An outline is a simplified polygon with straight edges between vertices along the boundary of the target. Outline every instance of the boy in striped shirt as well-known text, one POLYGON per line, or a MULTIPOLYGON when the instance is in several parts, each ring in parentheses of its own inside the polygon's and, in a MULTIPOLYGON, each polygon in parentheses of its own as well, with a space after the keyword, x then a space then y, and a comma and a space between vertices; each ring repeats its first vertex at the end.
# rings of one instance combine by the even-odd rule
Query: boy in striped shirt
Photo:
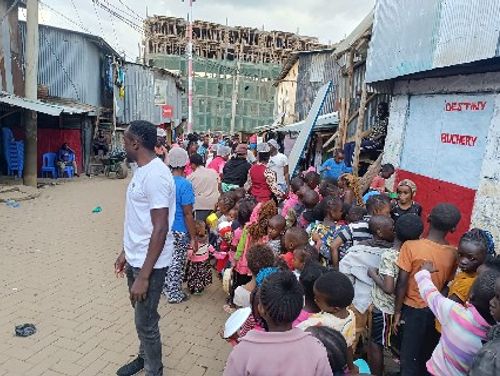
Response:
POLYGON ((432 261, 425 261, 422 265, 421 270, 414 275, 422 298, 442 325, 442 335, 430 359, 426 364, 428 372, 433 375, 446 375, 451 376, 466 375, 469 370, 475 355, 482 348, 482 342, 487 339, 488 330, 495 321, 490 314, 489 303, 495 294, 495 282, 500 273, 495 270, 486 271, 477 277, 471 289, 469 300, 465 306, 443 296, 438 290, 432 281, 430 274, 436 272, 432 261))
POLYGON ((340 254, 340 249, 345 245, 353 246, 359 244, 360 242, 372 239, 372 235, 369 229, 369 221, 372 216, 390 216, 391 208, 390 199, 384 195, 371 196, 366 205, 367 212, 368 214, 360 221, 343 226, 338 232, 331 243, 330 249, 332 257, 331 263, 335 268, 339 268, 340 254))

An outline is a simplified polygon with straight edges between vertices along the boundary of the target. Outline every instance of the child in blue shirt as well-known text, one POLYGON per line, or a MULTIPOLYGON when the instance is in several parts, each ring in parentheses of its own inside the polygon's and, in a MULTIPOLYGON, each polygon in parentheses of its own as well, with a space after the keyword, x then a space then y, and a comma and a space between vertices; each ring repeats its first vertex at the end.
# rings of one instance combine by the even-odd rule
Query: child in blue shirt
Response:
POLYGON ((347 166, 344 161, 344 152, 337 148, 334 152, 333 157, 325 161, 322 165, 319 170, 323 175, 324 178, 327 179, 337 180, 342 174, 347 173, 352 173, 352 168, 347 166))

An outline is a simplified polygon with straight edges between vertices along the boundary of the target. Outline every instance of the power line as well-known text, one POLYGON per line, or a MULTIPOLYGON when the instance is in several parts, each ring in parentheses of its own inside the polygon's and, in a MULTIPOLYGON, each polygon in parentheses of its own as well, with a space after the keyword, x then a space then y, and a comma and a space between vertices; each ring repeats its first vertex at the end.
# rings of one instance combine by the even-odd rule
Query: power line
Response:
MULTIPOLYGON (((78 22, 70 18, 56 9, 47 4, 40 0, 40 4, 59 16, 61 17, 73 25, 84 31, 86 33, 91 35, 95 35, 95 33, 91 31, 83 25, 85 25, 79 16, 81 23, 78 22)), ((117 45, 118 49, 120 49, 119 43, 117 45)), ((126 50, 125 48, 121 48, 121 49, 125 51, 126 50)), ((101 36, 104 40, 105 40, 105 38, 101 36)), ((131 57, 134 54, 130 54, 131 57)))
POLYGON ((79 12, 74 2, 74 0, 70 0, 72 5, 75 10, 76 14, 82 28, 83 30, 84 26, 84 25, 79 13, 79 12))
POLYGON ((39 1, 39 3, 66 20, 67 21, 76 26, 80 28, 84 31, 89 34, 92 34, 92 32, 88 29, 85 27, 83 23, 81 25, 76 22, 62 13, 58 11, 44 2, 43 1, 39 1))
POLYGON ((92 0, 94 6, 98 6, 110 14, 114 17, 118 19, 136 31, 143 33, 144 31, 143 26, 139 25, 133 20, 132 20, 125 15, 120 13, 125 13, 114 6, 110 3, 106 1, 106 5, 104 2, 97 0, 92 0))
POLYGON ((101 37, 104 38, 104 30, 102 24, 101 19, 96 6, 96 1, 92 0, 92 2, 96 15, 99 25, 101 32, 101 37))
POLYGON ((136 23, 137 21, 142 22, 143 18, 133 13, 128 12, 128 11, 121 8, 108 0, 96 0, 97 3, 101 2, 102 3, 107 3, 104 5, 108 7, 111 9, 122 16, 122 17, 127 18, 131 22, 136 23))
POLYGON ((125 7, 125 8, 131 12, 131 14, 135 15, 138 20, 142 22, 144 19, 144 17, 143 17, 139 14, 133 9, 131 8, 121 0, 118 1, 125 7))

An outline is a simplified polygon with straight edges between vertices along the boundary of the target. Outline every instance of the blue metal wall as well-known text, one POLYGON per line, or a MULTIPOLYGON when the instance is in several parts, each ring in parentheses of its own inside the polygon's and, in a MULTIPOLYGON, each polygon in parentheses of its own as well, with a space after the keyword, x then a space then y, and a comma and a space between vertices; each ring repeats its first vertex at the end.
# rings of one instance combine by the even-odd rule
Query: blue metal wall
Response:
POLYGON ((125 69, 125 97, 117 101, 117 112, 118 122, 128 125, 131 121, 138 120, 146 120, 158 125, 162 123, 173 121, 177 125, 180 121, 182 117, 182 113, 181 92, 177 86, 175 77, 158 70, 154 70, 149 67, 130 63, 126 63, 124 67, 125 69), (173 107, 173 118, 163 118, 161 106, 155 105, 155 83, 157 80, 166 81, 166 103, 173 107))
MULTIPOLYGON (((83 34, 61 29, 39 25, 39 51, 38 74, 38 83, 49 87, 49 95, 64 98, 70 98, 89 105, 98 106, 103 106, 102 95, 103 90, 102 79, 102 66, 104 54, 98 47, 83 34)), ((26 26, 25 22, 19 22, 22 47, 25 48, 25 40, 26 26)))

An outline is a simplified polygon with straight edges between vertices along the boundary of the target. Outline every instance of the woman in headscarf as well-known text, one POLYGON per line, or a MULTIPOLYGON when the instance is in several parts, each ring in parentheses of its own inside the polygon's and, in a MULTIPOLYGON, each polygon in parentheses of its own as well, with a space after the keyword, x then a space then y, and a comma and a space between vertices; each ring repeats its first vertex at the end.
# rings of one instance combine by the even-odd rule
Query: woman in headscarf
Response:
POLYGON ((395 223, 402 215, 409 214, 416 214, 420 217, 422 213, 422 209, 421 205, 414 201, 415 196, 417 191, 417 186, 411 179, 405 179, 400 181, 397 187, 397 193, 398 197, 395 205, 392 209, 391 214, 395 223))

